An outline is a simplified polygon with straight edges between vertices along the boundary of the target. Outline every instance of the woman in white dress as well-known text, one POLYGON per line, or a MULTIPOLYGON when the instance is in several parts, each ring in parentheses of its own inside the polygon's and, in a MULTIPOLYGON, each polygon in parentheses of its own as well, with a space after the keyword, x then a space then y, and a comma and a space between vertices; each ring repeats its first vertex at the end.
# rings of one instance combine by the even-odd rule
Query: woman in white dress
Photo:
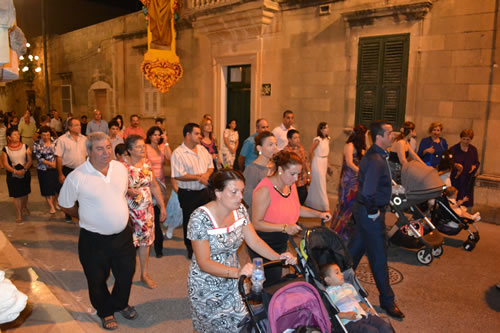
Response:
POLYGON ((326 122, 322 122, 318 125, 317 136, 313 140, 313 144, 311 148, 311 162, 312 160, 311 168, 312 178, 307 197, 305 202, 305 206, 322 211, 329 211, 329 204, 326 186, 326 176, 328 169, 329 141, 330 141, 328 124, 326 122))
POLYGON ((225 168, 233 168, 235 158, 237 149, 239 144, 239 137, 238 133, 236 129, 237 125, 236 120, 231 120, 224 131, 223 138, 222 146, 221 147, 221 151, 223 162, 225 168))

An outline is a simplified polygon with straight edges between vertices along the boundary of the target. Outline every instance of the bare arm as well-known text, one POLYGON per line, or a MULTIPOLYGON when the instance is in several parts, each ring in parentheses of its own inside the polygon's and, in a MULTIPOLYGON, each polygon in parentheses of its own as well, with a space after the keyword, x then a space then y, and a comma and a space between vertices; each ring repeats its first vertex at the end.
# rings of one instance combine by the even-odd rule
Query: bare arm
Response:
POLYGON ((172 153, 172 151, 169 145, 165 145, 165 149, 164 154, 166 160, 170 161, 172 153))
POLYGON ((357 173, 359 172, 359 167, 354 164, 353 160, 354 146, 352 143, 349 143, 344 145, 344 158, 348 167, 357 173))
POLYGON ((309 208, 304 206, 300 206, 300 217, 306 217, 319 218, 323 220, 328 221, 330 220, 332 216, 330 212, 329 211, 323 212, 309 208))
POLYGON ((256 230, 264 232, 283 232, 283 230, 290 235, 294 235, 302 229, 296 224, 289 224, 285 225, 267 222, 264 219, 267 210, 271 203, 270 193, 266 187, 262 187, 253 193, 252 200, 252 213, 253 223, 256 230))
POLYGON ((154 177, 153 176, 153 181, 151 185, 151 191, 157 203, 157 205, 160 209, 160 221, 164 221, 166 217, 166 214, 164 200, 163 196, 161 192, 160 186, 154 177))
POLYGON ((171 178, 171 183, 173 188, 176 193, 177 193, 179 188, 178 189, 178 184, 176 179, 175 178, 171 178))
POLYGON ((314 140, 310 150, 310 158, 311 162, 314 156, 314 151, 319 144, 321 142, 318 140, 314 140))
POLYGON ((73 217, 78 218, 79 218, 78 207, 76 204, 73 207, 69 208, 62 207, 60 208, 64 211, 63 212, 73 217))
POLYGON ((258 236, 253 226, 250 222, 249 224, 243 227, 243 233, 246 244, 254 251, 263 257, 269 260, 280 260, 280 254, 276 253, 271 247, 258 236))
POLYGON ((192 240, 193 251, 195 255, 198 264, 201 270, 206 273, 216 276, 226 278, 232 278, 236 279, 241 275, 251 275, 252 269, 252 264, 248 263, 240 269, 239 268, 227 266, 212 260, 210 256, 210 248, 208 240, 192 240))
POLYGON ((413 149, 408 143, 409 155, 412 159, 412 160, 416 160, 422 163, 424 163, 418 155, 413 149))

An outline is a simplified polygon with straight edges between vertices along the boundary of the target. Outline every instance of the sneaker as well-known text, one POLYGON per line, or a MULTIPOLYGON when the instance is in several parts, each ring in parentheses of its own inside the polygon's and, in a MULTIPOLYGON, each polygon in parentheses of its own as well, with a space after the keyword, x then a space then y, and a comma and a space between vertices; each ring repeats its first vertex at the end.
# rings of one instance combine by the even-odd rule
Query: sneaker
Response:
POLYGON ((73 223, 73 221, 71 217, 70 216, 66 216, 64 221, 67 223, 73 223))
POLYGON ((172 239, 173 235, 174 228, 171 228, 170 225, 167 229, 167 231, 165 233, 165 237, 169 239, 172 239))
POLYGON ((479 212, 476 212, 476 213, 472 215, 472 219, 476 222, 480 221, 481 219, 481 217, 479 212))

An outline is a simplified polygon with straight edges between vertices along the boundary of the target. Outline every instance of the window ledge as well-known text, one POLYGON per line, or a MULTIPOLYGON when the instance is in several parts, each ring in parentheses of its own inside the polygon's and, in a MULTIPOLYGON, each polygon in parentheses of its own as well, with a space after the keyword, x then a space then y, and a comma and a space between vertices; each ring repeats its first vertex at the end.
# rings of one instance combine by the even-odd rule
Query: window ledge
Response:
POLYGON ((432 0, 427 0, 425 1, 413 1, 408 3, 396 5, 346 12, 342 14, 345 22, 352 26, 365 26, 374 24, 374 21, 378 19, 389 18, 393 18, 396 23, 404 20, 409 21, 414 21, 423 19, 433 6, 432 0))

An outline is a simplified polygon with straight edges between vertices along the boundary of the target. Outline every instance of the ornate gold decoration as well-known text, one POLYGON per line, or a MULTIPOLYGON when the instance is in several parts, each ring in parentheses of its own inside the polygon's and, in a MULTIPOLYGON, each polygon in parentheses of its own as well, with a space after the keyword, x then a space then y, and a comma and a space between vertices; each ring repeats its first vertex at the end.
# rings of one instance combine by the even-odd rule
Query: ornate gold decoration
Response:
POLYGON ((168 91, 183 75, 183 71, 182 66, 178 63, 173 63, 166 60, 160 59, 162 60, 153 61, 145 60, 141 66, 141 70, 144 75, 160 92, 164 93, 168 91))
POLYGON ((171 87, 180 80, 183 74, 183 70, 176 52, 176 33, 174 23, 175 11, 180 8, 180 2, 177 0, 140 0, 146 7, 154 9, 150 12, 148 9, 148 50, 144 56, 144 60, 141 66, 141 70, 144 76, 162 93, 168 92, 171 87), (151 30, 151 24, 152 20, 157 25, 155 29, 158 34, 158 27, 162 27, 162 31, 169 26, 171 34, 162 34, 162 44, 164 45, 152 43, 153 37, 151 30), (165 42, 165 38, 170 39, 170 43, 165 42))

